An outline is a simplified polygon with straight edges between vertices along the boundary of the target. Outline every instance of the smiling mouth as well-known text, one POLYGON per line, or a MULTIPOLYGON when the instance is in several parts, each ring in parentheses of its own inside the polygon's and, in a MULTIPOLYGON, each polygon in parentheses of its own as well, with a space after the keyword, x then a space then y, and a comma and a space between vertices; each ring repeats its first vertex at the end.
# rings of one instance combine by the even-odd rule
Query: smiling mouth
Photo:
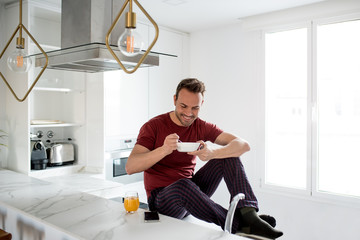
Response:
POLYGON ((194 116, 187 116, 183 114, 182 113, 182 118, 186 121, 190 121, 194 119, 194 116))

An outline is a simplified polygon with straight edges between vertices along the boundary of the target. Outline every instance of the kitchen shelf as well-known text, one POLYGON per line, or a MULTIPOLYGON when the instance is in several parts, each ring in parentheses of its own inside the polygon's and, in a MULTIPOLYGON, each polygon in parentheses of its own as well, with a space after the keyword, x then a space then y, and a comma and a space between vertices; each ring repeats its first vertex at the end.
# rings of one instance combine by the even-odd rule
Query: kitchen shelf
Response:
POLYGON ((45 128, 62 127, 75 127, 82 126, 82 124, 78 123, 58 123, 54 124, 31 124, 30 127, 33 128, 45 128))
POLYGON ((67 88, 63 88, 47 87, 34 87, 34 89, 32 90, 36 91, 57 92, 62 92, 66 93, 73 92, 77 92, 81 93, 82 91, 83 90, 78 90, 67 88))
POLYGON ((81 171, 84 167, 83 165, 77 164, 76 163, 72 165, 57 166, 53 167, 47 167, 46 169, 38 170, 31 170, 29 174, 29 176, 37 178, 43 178, 57 176, 72 174, 81 171))

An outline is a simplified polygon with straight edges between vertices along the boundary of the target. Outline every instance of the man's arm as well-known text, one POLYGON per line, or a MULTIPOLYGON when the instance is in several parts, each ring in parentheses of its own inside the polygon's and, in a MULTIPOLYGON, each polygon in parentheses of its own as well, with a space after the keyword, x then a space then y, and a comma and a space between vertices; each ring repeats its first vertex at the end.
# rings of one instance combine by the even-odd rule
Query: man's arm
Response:
POLYGON ((162 159, 166 156, 171 153, 177 148, 177 144, 179 137, 176 133, 168 135, 165 139, 162 146, 155 149, 151 151, 142 145, 136 144, 133 149, 127 161, 126 166, 126 171, 129 175, 135 173, 144 171, 151 167, 162 159))
POLYGON ((202 143, 203 147, 201 150, 190 153, 189 154, 195 155, 199 157, 202 161, 207 161, 213 159, 218 159, 232 157, 238 157, 242 155, 244 153, 250 150, 250 147, 248 143, 243 139, 237 137, 229 133, 223 132, 216 138, 215 143, 221 146, 221 147, 213 149, 208 147, 203 141, 202 143))
POLYGON ((250 150, 250 146, 249 146, 248 142, 229 133, 223 132, 216 138, 215 143, 219 145, 224 146, 214 150, 214 158, 238 157, 250 150))

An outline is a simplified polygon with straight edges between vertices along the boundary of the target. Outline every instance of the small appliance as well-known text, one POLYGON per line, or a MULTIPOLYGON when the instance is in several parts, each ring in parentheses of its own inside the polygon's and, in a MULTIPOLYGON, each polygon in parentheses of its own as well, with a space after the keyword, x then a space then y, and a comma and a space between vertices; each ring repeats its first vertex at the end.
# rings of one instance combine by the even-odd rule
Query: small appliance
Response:
POLYGON ((48 162, 46 149, 42 141, 38 140, 36 141, 31 141, 31 169, 35 170, 39 170, 47 168, 46 167, 48 162))
POLYGON ((47 153, 49 161, 48 165, 51 166, 59 166, 69 164, 73 164, 75 160, 75 151, 74 144, 70 143, 64 143, 59 142, 55 143, 51 143, 47 149, 47 153))

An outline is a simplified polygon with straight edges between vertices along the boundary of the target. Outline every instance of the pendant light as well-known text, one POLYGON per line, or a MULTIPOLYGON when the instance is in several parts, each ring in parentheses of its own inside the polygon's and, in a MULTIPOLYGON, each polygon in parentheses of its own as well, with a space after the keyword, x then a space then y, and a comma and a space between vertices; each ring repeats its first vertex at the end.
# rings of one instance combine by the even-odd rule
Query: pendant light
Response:
POLYGON ((25 40, 22 35, 22 31, 24 30, 46 58, 46 62, 42 69, 36 78, 31 86, 22 98, 19 98, 12 88, 11 86, 4 76, 0 70, 0 76, 3 80, 17 101, 22 102, 25 100, 45 70, 48 64, 48 57, 44 50, 41 47, 30 33, 22 23, 22 0, 19 0, 19 23, 11 37, 3 50, 0 55, 0 59, 2 58, 5 52, 14 38, 17 32, 19 32, 19 35, 16 40, 16 50, 8 57, 7 61, 7 65, 12 72, 19 73, 24 73, 28 72, 32 65, 32 61, 30 57, 26 55, 25 48, 25 40))
MULTIPOLYGON (((31 66, 32 66, 32 62, 31 58, 26 56, 26 54, 24 50, 24 43, 20 44, 17 44, 16 47, 17 49, 8 57, 7 62, 8 67, 14 72, 24 73, 28 72, 31 66)), ((18 37, 17 40, 18 43, 21 39, 21 42, 24 42, 24 38, 18 37)))
POLYGON ((106 36, 106 45, 108 49, 114 58, 125 72, 129 74, 133 73, 137 70, 144 60, 156 42, 158 38, 159 33, 159 29, 156 23, 145 10, 140 4, 137 0, 126 0, 123 5, 120 11, 112 24, 106 36), (127 5, 129 4, 129 12, 126 13, 125 31, 121 34, 118 40, 118 47, 121 53, 129 57, 133 57, 137 55, 143 51, 144 43, 140 34, 136 30, 136 13, 132 12, 133 2, 134 2, 149 20, 154 27, 156 31, 154 39, 137 64, 132 70, 126 69, 109 45, 109 40, 111 33, 118 22, 127 5))
POLYGON ((144 46, 144 44, 143 40, 141 36, 136 30, 136 13, 132 12, 132 1, 130 1, 129 4, 129 12, 126 13, 125 24, 125 30, 120 36, 118 40, 118 47, 121 52, 125 55, 130 57, 138 55, 142 50, 144 46))

